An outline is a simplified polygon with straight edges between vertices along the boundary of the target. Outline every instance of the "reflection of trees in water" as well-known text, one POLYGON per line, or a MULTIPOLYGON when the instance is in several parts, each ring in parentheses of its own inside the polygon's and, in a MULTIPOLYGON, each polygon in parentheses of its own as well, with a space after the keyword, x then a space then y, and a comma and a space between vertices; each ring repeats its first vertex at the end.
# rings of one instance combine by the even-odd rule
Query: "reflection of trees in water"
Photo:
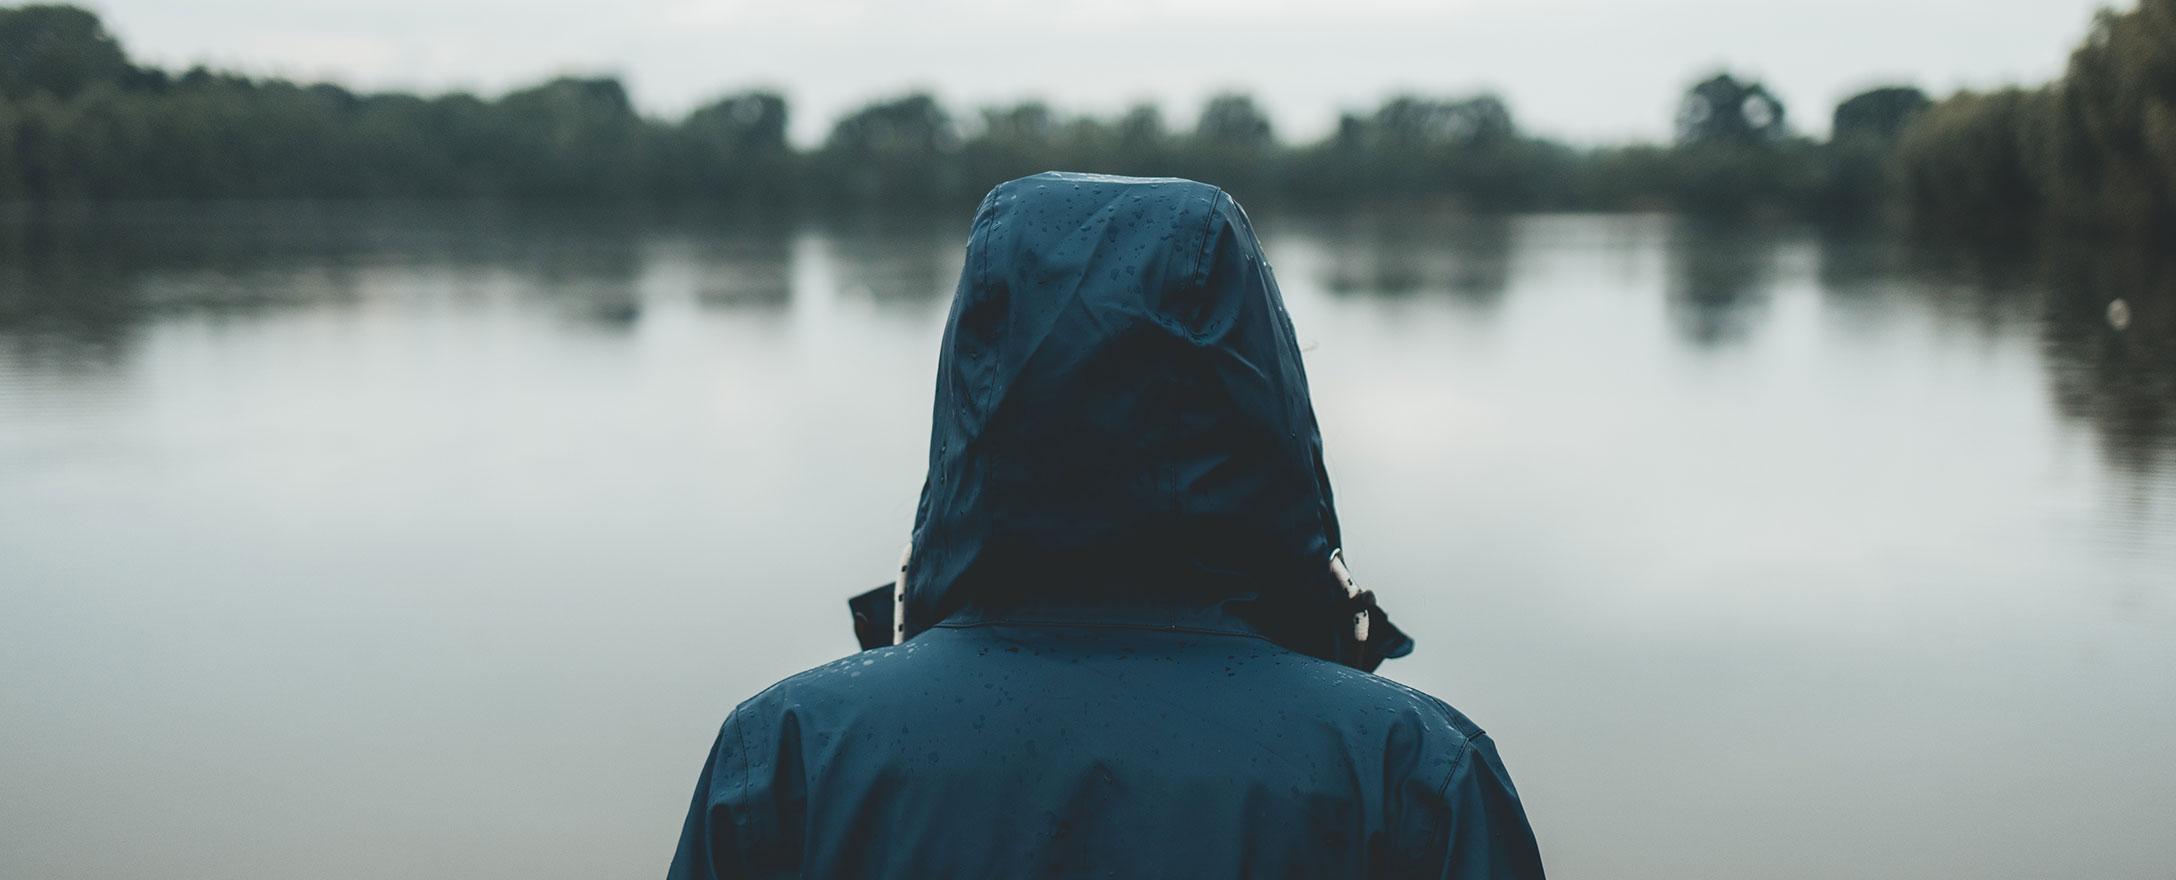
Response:
POLYGON ((1338 295, 1387 296, 1441 295, 1476 306, 1492 307, 1499 303, 1508 285, 1513 242, 1510 217, 1446 211, 1381 209, 1340 215, 1322 221, 1316 231, 1331 250, 1326 287, 1338 295))
POLYGON ((885 305, 924 306, 946 299, 952 294, 959 274, 971 218, 944 212, 915 212, 847 217, 833 220, 827 229, 834 243, 833 254, 840 273, 839 286, 842 295, 868 298, 885 305))
POLYGON ((735 218, 724 222, 699 226, 694 232, 699 276, 696 291, 697 301, 707 308, 781 310, 791 301, 793 224, 760 218, 735 218))
POLYGON ((12 361, 63 366, 106 364, 118 360, 132 338, 137 314, 146 308, 128 276, 126 255, 90 253, 79 230, 40 224, 0 224, 0 350, 12 361))
POLYGON ((2052 398, 2063 415, 2090 424, 2110 461, 2135 475, 2150 475, 2176 457, 2176 258, 2111 247, 2064 246, 2047 249, 2039 261, 2037 275, 2046 290, 2041 333, 2052 398), (2120 330, 2110 319, 2110 303, 2119 299, 2123 301, 2128 324, 2120 330))
POLYGON ((159 316, 179 313, 242 314, 294 304, 350 299, 354 294, 355 247, 335 244, 342 237, 320 210, 288 202, 226 205, 78 206, 26 207, 0 217, 0 344, 12 359, 35 365, 77 367, 115 362, 126 355, 142 325, 159 316))
POLYGON ((642 305, 636 282, 641 272, 640 235, 645 217, 628 212, 610 210, 577 214, 550 211, 495 230, 492 239, 478 243, 493 250, 481 254, 480 268, 502 269, 516 276, 525 290, 548 297, 569 320, 603 330, 629 330, 640 318, 642 305))
POLYGON ((1669 311, 1680 333, 1696 345, 1709 346, 1746 337, 1768 306, 1779 242, 1775 230, 1753 223, 1687 219, 1678 220, 1666 245, 1669 311))
POLYGON ((2159 569, 2139 580, 2118 599, 2125 608, 2136 610, 2149 596, 2141 587, 2167 585, 2171 547, 2167 542, 2176 524, 2176 510, 2168 506, 2176 486, 2176 258, 2124 248, 2070 245, 2045 248, 2037 257, 2035 277, 2043 291, 2039 332, 2049 397, 2060 416, 2088 427, 2107 464, 2121 476, 2111 498, 2113 519, 2099 541, 2104 551, 2127 557, 2143 571, 2159 569), (2111 320, 2111 302, 2122 300, 2119 319, 2111 320))
POLYGON ((1865 312, 1869 321, 1880 321, 1879 309, 1901 291, 1926 301, 1938 311, 1946 324, 1965 326, 1990 339, 2037 325, 2039 291, 2033 282, 2034 266, 2030 250, 2017 247, 1961 247, 1917 242, 1882 229, 1869 227, 1853 229, 1827 229, 1820 241, 1818 278, 1829 306, 1865 312))
POLYGON ((2028 332, 2040 343, 2052 401, 2061 417, 2089 424, 2108 461, 2137 478, 2176 465, 2176 257, 2159 256, 2126 246, 2049 242, 2011 242, 2001 246, 1919 243, 1884 234, 1831 235, 1823 241, 1819 278, 1831 304, 1877 307, 1880 299, 1901 293, 1928 302, 1945 322, 1990 338, 2028 332), (2128 325, 2120 330, 2110 322, 2110 303, 2122 299, 2128 325))
POLYGON ((371 272, 431 274, 422 288, 454 298, 485 296, 511 288, 516 295, 543 299, 585 327, 625 328, 639 320, 643 306, 637 284, 645 262, 645 243, 668 231, 686 235, 698 255, 697 297, 708 304, 783 304, 789 292, 791 222, 715 216, 663 216, 627 207, 420 203, 345 204, 260 202, 18 209, 0 216, 0 350, 12 359, 50 367, 91 366, 124 358, 142 328, 159 317, 178 314, 242 314, 353 301, 366 295, 371 272))

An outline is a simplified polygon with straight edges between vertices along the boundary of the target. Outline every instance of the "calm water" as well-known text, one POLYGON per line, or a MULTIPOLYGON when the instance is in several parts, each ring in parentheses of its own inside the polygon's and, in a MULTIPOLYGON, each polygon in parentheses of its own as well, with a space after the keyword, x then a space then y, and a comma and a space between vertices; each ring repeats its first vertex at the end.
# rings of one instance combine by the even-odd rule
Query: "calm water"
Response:
MULTIPOLYGON (((252 206, 0 218, 0 875, 11 877, 655 877, 668 862, 695 773, 724 712, 774 679, 852 650, 844 597, 886 578, 909 527, 921 474, 936 347, 966 218, 785 224, 518 209, 252 206)), ((2163 877, 2176 867, 2176 271, 2113 252, 1961 255, 1754 224, 1712 229, 1659 217, 1257 216, 1307 353, 1354 567, 1422 645, 1385 672, 1446 697, 1496 734, 1555 872, 1560 877, 2163 877), (2115 297, 2130 306, 2127 330, 2107 319, 2115 297)))

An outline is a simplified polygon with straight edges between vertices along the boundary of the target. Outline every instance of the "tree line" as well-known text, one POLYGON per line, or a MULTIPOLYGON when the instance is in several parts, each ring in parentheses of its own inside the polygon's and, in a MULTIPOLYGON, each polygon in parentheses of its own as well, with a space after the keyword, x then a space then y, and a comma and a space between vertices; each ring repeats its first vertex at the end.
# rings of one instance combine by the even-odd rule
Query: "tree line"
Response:
POLYGON ((1933 229, 2017 226, 2052 220, 2126 233, 2166 227, 2176 192, 2176 0, 2147 0, 2133 13, 2105 13, 2063 80, 2040 89, 1957 95, 1937 103, 1913 87, 1874 88, 1838 104, 1825 142, 1792 133, 1785 105, 1760 83, 1721 72, 1691 87, 1680 102, 1672 143, 1580 149, 1523 131, 1498 97, 1403 95, 1341 118, 1334 132, 1313 143, 1286 143, 1251 96, 1235 93, 1209 99, 1189 128, 1171 124, 1153 104, 1108 117, 1063 114, 1035 101, 957 114, 925 93, 878 101, 838 118, 819 146, 801 150, 787 140, 788 102, 764 90, 724 96, 671 121, 639 113, 617 79, 564 77, 497 96, 357 93, 333 84, 302 84, 195 68, 178 74, 134 64, 93 12, 61 4, 0 8, 0 200, 274 197, 487 197, 581 200, 696 200, 757 207, 969 204, 993 183, 1050 168, 1193 177, 1221 184, 1249 201, 1315 203, 1422 201, 1493 211, 1659 209, 1723 215, 1766 213, 1849 220, 1899 212, 1933 229))
POLYGON ((2176 0, 2142 0, 2132 11, 2099 13, 2083 44, 2073 52, 2064 76, 2042 87, 1959 93, 1933 106, 1906 132, 1895 152, 1897 186, 1902 200, 1922 225, 1980 236, 2055 229, 2166 242, 2176 231, 2176 0))

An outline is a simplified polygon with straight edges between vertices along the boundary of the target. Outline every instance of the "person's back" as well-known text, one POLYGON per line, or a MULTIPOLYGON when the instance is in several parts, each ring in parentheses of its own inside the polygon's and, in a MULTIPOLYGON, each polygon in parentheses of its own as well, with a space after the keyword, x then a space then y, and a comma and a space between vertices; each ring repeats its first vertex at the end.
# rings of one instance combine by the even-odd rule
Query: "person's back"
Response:
POLYGON ((1538 877, 1542 866, 1515 791, 1487 736, 1443 702, 1364 671, 1411 645, 1332 563, 1339 536, 1299 355, 1271 275, 1242 211, 1222 192, 1194 182, 1044 174, 999 186, 978 212, 940 363, 928 475, 897 603, 860 606, 865 641, 895 632, 887 608, 898 607, 895 641, 785 680, 731 712, 700 780, 671 870, 671 878, 806 877, 1538 877))

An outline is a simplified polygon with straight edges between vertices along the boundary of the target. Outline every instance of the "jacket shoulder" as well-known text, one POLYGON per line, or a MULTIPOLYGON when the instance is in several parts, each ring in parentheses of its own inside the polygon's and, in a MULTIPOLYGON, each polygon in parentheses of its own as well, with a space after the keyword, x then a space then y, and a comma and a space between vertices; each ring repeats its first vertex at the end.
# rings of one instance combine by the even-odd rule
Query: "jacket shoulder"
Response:
POLYGON ((867 695, 882 694, 905 678, 910 667, 923 668, 917 657, 920 648, 913 641, 903 645, 889 646, 860 651, 786 677, 743 701, 734 709, 732 715, 746 719, 824 703, 836 699, 862 699, 867 695))
POLYGON ((1383 710, 1389 709, 1423 723, 1435 734, 1461 744, 1484 737, 1485 731, 1468 717, 1445 701, 1424 691, 1377 674, 1361 671, 1332 661, 1295 654, 1311 667, 1313 673, 1329 686, 1319 689, 1326 697, 1347 708, 1383 710))

